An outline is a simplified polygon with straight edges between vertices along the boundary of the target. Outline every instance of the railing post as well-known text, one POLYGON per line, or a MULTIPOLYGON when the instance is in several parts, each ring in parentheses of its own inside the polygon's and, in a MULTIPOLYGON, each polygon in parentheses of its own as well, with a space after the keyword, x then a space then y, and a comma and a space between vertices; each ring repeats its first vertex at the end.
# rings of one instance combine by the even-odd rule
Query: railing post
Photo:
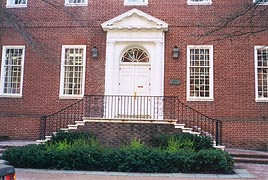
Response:
POLYGON ((40 119, 40 140, 44 140, 45 139, 46 131, 46 126, 47 116, 42 116, 40 119))
POLYGON ((220 122, 216 121, 216 146, 220 145, 219 144, 219 123, 220 122))

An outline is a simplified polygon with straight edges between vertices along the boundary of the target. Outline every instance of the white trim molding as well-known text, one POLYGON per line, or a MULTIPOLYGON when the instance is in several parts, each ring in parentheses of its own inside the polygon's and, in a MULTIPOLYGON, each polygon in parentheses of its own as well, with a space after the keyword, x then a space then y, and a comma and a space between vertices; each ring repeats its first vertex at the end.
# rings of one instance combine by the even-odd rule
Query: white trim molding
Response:
POLYGON ((187 101, 214 101, 214 85, 213 58, 213 46, 211 45, 191 45, 187 46, 187 101))
POLYGON ((262 46, 254 46, 254 52, 255 70, 255 101, 258 102, 268 102, 268 46, 264 46, 266 45, 262 46))
POLYGON ((63 45, 62 48, 61 63, 60 84, 60 90, 59 95, 60 99, 80 99, 84 96, 85 82, 86 61, 86 45, 63 45), (65 84, 66 81, 66 79, 69 79, 71 84, 65 84), (67 62, 65 58, 67 57, 69 61, 68 63, 70 64, 66 65, 65 63, 67 62), (69 67, 69 74, 66 73, 66 68, 69 67), (75 68, 80 70, 77 72, 72 68, 77 67, 75 68), (68 52, 68 56, 66 56, 66 50, 69 49, 68 52), (76 75, 74 75, 78 73, 82 73, 83 74, 76 75), (80 65, 80 61, 82 60, 81 64, 80 65), (71 93, 66 93, 68 91, 71 93), (82 50, 83 52, 80 51, 82 50))
POLYGON ((124 5, 131 6, 141 6, 148 5, 148 0, 124 0, 124 5))
POLYGON ((199 1, 191 0, 187 0, 187 4, 190 5, 211 5, 212 4, 212 0, 204 0, 200 1, 200 0, 199 1))
POLYGON ((0 86, 0 97, 22 98, 23 80, 24 71, 25 51, 25 46, 3 46, 2 57, 1 73, 0 86), (7 51, 9 51, 9 54, 7 54, 7 51), (7 85, 9 87, 4 87, 7 85))

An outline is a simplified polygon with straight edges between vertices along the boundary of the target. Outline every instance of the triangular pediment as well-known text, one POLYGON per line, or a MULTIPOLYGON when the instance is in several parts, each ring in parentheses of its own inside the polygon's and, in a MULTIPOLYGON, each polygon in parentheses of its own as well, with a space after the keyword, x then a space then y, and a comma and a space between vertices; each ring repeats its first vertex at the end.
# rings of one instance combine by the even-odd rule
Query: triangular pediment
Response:
POLYGON ((147 30, 154 29, 158 30, 167 31, 168 29, 168 24, 165 22, 148 14, 141 11, 137 9, 133 9, 131 10, 126 12, 110 20, 103 23, 102 26, 103 30, 106 31, 117 29, 115 30, 120 30, 129 29, 127 30, 136 29, 149 29, 147 30))

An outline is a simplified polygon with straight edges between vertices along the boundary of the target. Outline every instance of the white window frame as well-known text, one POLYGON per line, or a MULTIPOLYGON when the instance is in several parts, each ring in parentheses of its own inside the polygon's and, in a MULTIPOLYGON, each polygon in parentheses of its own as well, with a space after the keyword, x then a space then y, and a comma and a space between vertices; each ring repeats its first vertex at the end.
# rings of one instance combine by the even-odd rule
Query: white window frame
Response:
POLYGON ((25 54, 25 46, 3 46, 2 55, 1 71, 0 86, 0 97, 7 97, 16 98, 20 98, 22 97, 23 83, 24 70, 25 54), (21 71, 20 84, 20 93, 13 94, 11 93, 4 93, 5 73, 6 73, 5 69, 5 65, 6 51, 8 49, 22 49, 21 71))
POLYGON ((144 2, 129 2, 129 0, 124 0, 124 5, 131 6, 139 6, 148 5, 148 0, 144 0, 144 2))
MULTIPOLYGON (((268 5, 268 2, 259 2, 258 5, 268 5)), ((256 3, 257 0, 253 0, 253 3, 256 3)))
POLYGON ((268 46, 262 45, 264 46, 254 46, 254 53, 255 69, 255 101, 258 102, 268 102, 268 97, 259 97, 258 92, 258 52, 257 54, 258 49, 265 48, 263 49, 268 49, 268 46))
POLYGON ((9 8, 23 8, 27 7, 27 1, 29 0, 25 0, 25 4, 13 4, 12 5, 11 0, 7 0, 6 3, 6 7, 9 8))
POLYGON ((60 90, 59 95, 60 99, 79 99, 83 98, 84 94, 85 85, 85 81, 86 63, 86 45, 63 45, 62 47, 61 64, 60 84, 60 90), (65 73, 64 69, 65 53, 65 49, 68 48, 78 48, 83 49, 83 70, 82 85, 81 89, 82 93, 79 95, 70 95, 64 94, 64 73, 65 73))
POLYGON ((192 0, 187 0, 187 4, 190 5, 211 5, 212 4, 212 0, 205 1, 201 2, 203 1, 197 2, 196 2, 192 0))
POLYGON ((85 0, 85 3, 69 3, 69 0, 65 0, 65 4, 63 5, 68 6, 88 6, 88 0, 85 0))
POLYGON ((213 56, 213 45, 188 45, 187 48, 187 101, 214 101, 214 77, 213 56), (209 65, 210 69, 209 70, 209 97, 191 97, 190 94, 190 50, 193 49, 204 49, 202 48, 209 49, 209 54, 210 58, 209 65))

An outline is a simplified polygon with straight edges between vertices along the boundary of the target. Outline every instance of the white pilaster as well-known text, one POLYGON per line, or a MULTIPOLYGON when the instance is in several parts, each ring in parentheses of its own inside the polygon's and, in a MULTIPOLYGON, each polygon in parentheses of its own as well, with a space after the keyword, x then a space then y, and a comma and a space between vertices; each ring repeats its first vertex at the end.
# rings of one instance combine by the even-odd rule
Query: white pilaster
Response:
POLYGON ((164 76, 163 67, 163 58, 162 60, 163 54, 162 55, 163 49, 163 43, 160 41, 156 41, 155 44, 155 50, 154 59, 152 59, 151 68, 152 68, 151 81, 151 96, 163 96, 163 85, 164 87, 163 80, 164 76))
POLYGON ((115 64, 114 57, 114 44, 116 44, 112 41, 107 41, 106 50, 106 64, 105 69, 106 67, 105 76, 105 95, 111 95, 113 93, 112 90, 114 85, 113 78, 112 74, 114 73, 114 62, 115 64))

